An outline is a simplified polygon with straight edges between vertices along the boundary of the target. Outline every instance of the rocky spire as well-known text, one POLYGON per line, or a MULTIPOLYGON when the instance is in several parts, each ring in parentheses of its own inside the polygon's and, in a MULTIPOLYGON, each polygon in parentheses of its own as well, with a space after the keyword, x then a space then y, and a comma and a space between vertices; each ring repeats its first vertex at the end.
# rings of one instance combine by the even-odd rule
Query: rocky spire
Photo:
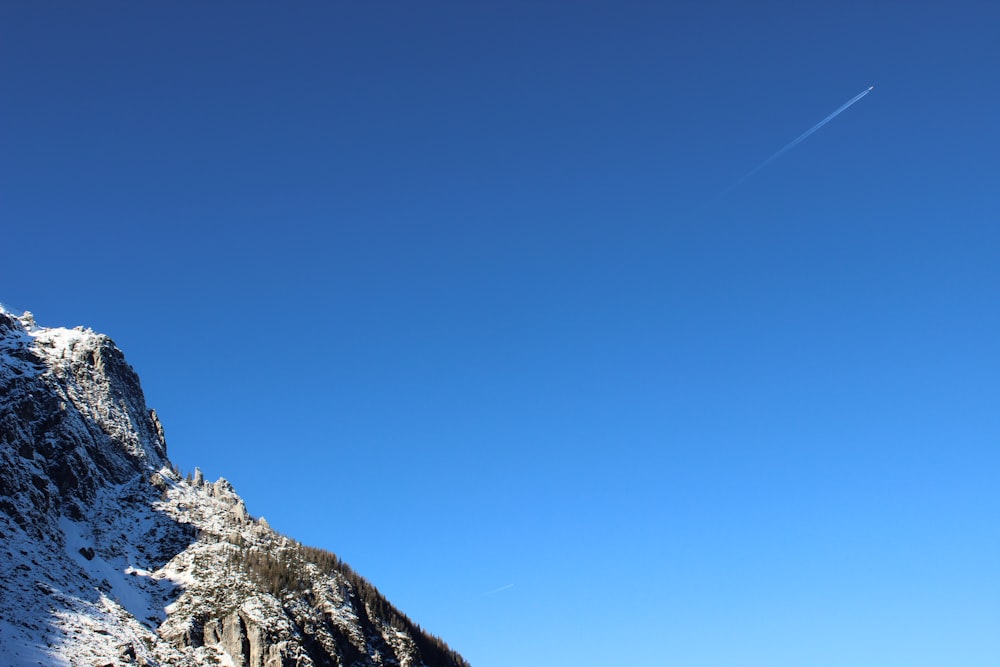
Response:
POLYGON ((167 459, 163 427, 155 412, 147 408, 136 373, 110 338, 86 329, 39 328, 30 313, 17 317, 0 308, 0 530, 0 556, 7 566, 0 570, 0 653, 6 665, 73 664, 201 667, 226 663, 246 667, 363 667, 466 667, 467 663, 436 638, 427 635, 333 554, 304 546, 250 516, 243 501, 225 478, 208 484, 198 469, 191 483, 181 478, 167 459))

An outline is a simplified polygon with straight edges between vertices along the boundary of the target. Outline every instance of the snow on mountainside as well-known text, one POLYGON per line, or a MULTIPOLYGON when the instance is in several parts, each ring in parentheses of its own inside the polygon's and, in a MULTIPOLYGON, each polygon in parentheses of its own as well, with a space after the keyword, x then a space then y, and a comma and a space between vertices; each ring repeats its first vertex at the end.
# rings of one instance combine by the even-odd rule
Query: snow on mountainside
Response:
POLYGON ((466 662, 438 639, 428 635, 387 602, 376 589, 330 553, 306 547, 271 530, 263 519, 254 520, 228 481, 206 482, 198 471, 192 478, 182 479, 167 459, 163 430, 154 412, 147 410, 137 377, 111 339, 86 329, 38 328, 29 312, 19 317, 0 310, 0 665, 27 665, 323 667, 330 666, 468 667, 466 662))

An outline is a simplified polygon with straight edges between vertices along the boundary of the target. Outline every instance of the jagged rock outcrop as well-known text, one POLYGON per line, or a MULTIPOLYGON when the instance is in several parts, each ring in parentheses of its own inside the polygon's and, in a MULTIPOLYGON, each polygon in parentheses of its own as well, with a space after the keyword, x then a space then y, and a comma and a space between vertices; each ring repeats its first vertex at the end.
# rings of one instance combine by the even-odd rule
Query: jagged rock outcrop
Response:
POLYGON ((0 663, 12 665, 233 665, 259 667, 395 666, 462 667, 467 664, 439 640, 424 633, 333 554, 304 546, 273 531, 263 519, 254 519, 228 480, 207 483, 199 470, 190 481, 181 477, 168 461, 163 426, 146 404, 136 374, 110 338, 85 329, 40 329, 29 314, 17 317, 0 310, 0 552, 0 663))

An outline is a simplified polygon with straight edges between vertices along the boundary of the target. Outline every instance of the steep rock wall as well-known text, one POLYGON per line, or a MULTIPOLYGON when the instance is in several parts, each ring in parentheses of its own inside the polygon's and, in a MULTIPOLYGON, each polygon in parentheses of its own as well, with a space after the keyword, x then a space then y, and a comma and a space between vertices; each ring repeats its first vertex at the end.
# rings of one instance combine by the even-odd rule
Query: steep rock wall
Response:
POLYGON ((302 546, 249 515, 245 504, 225 479, 208 484, 199 471, 184 480, 168 461, 162 424, 145 403, 138 377, 110 338, 85 329, 40 329, 29 314, 17 317, 0 309, 0 508, 0 556, 10 566, 0 572, 0 655, 9 665, 151 665, 195 667, 228 663, 242 667, 467 667, 467 663, 439 640, 424 633, 333 554, 302 546))

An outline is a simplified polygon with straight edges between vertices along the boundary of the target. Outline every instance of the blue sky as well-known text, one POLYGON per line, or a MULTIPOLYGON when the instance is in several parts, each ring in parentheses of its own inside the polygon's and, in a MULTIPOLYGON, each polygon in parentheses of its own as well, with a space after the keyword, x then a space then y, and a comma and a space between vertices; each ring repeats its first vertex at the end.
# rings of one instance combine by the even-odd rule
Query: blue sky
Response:
POLYGON ((337 552, 422 626, 443 637, 477 667, 651 663, 688 667, 997 665, 1000 612, 998 349, 1000 118, 1000 10, 994 2, 918 3, 332 2, 6 3, 0 6, 0 220, 4 270, 0 300, 50 326, 83 324, 111 335, 125 351, 164 422, 173 462, 230 479, 255 513, 299 540, 337 552), (809 138, 733 189, 739 178, 871 84, 876 89, 809 138))

